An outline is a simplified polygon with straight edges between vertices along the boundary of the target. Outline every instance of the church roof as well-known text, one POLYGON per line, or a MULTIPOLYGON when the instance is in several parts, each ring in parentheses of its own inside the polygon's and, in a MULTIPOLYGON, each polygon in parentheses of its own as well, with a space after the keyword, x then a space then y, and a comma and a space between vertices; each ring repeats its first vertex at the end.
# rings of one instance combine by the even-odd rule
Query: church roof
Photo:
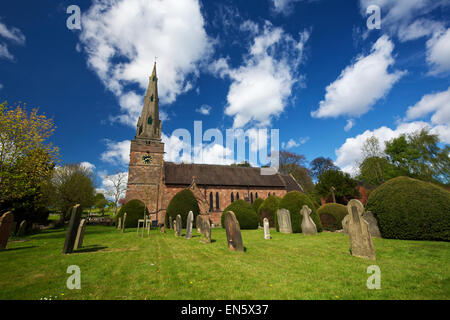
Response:
POLYGON ((220 165, 192 164, 179 164, 168 162, 164 162, 165 180, 165 185, 191 185, 194 175, 197 185, 221 186, 256 187, 261 187, 282 188, 287 190, 288 192, 294 190, 302 191, 300 187, 290 175, 282 175, 278 174, 272 175, 260 175, 260 168, 236 167, 220 165))

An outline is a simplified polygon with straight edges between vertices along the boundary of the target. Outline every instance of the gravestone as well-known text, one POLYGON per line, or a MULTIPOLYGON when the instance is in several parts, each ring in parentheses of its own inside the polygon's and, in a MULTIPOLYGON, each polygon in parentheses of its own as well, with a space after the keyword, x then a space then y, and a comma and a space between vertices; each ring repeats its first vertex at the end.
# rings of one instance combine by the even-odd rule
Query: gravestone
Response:
POLYGON ((262 223, 266 217, 267 218, 269 223, 269 227, 275 227, 275 223, 273 213, 267 210, 263 210, 263 208, 260 212, 260 218, 262 223))
POLYGON ((81 248, 83 243, 84 235, 86 227, 86 219, 82 219, 78 228, 77 236, 76 237, 74 249, 77 250, 81 248))
POLYGON ((200 241, 204 243, 211 243, 211 227, 209 219, 205 217, 205 218, 202 217, 200 221, 200 227, 201 237, 200 241))
POLYGON ((239 223, 235 215, 232 211, 227 211, 225 214, 225 218, 224 220, 227 238, 228 246, 230 250, 235 251, 244 251, 244 249, 240 227, 239 223))
POLYGON ((127 213, 124 213, 122 224, 122 231, 121 229, 122 233, 125 233, 126 225, 126 223, 127 213))
POLYGON ((64 245, 63 250, 63 254, 68 254, 73 252, 76 237, 78 229, 80 222, 82 210, 81 206, 78 204, 72 208, 72 211, 67 231, 66 232, 66 236, 64 245))
POLYGON ((306 235, 316 235, 317 233, 317 229, 316 225, 312 219, 310 215, 311 215, 312 211, 307 205, 304 205, 301 210, 301 215, 303 216, 301 225, 302 233, 306 235))
POLYGON ((199 213, 196 218, 196 224, 197 232, 200 233, 201 233, 201 231, 202 217, 199 213))
POLYGON ((346 234, 348 234, 348 230, 349 218, 349 214, 347 214, 342 221, 343 232, 346 234))
POLYGON ((172 229, 170 230, 174 229, 173 220, 172 222, 170 215, 168 221, 169 219, 169 229, 172 229))
POLYGON ((192 234, 193 222, 194 216, 192 211, 190 211, 187 217, 186 234, 186 239, 190 239, 192 238, 192 234))
POLYGON ((8 239, 11 233, 12 226, 14 222, 14 216, 11 212, 7 212, 1 216, 0 219, 0 250, 5 249, 7 245, 8 239))
POLYGON ((118 218, 118 222, 117 229, 121 230, 119 229, 121 229, 121 225, 122 219, 121 217, 118 218))
POLYGON ((264 231, 264 239, 271 239, 270 234, 270 227, 269 220, 266 218, 263 219, 264 231))
POLYGON ((364 207, 360 201, 355 199, 351 199, 347 205, 347 209, 349 213, 349 218, 348 229, 350 241, 350 250, 352 255, 363 258, 374 260, 376 259, 372 239, 369 230, 369 223, 363 219, 364 207))
POLYGON ((277 211, 277 217, 279 228, 279 232, 284 233, 292 233, 292 227, 290 214, 289 210, 285 209, 280 209, 278 210, 277 211))
POLYGON ((178 237, 182 235, 182 220, 181 215, 177 215, 176 220, 176 236, 178 236, 178 237))
POLYGON ((372 212, 370 211, 366 211, 363 215, 363 219, 368 222, 369 226, 369 231, 371 236, 373 237, 382 238, 378 225, 377 221, 372 212))
POLYGON ((27 225, 27 224, 26 220, 24 220, 20 223, 19 228, 16 235, 19 237, 21 237, 25 236, 27 225))

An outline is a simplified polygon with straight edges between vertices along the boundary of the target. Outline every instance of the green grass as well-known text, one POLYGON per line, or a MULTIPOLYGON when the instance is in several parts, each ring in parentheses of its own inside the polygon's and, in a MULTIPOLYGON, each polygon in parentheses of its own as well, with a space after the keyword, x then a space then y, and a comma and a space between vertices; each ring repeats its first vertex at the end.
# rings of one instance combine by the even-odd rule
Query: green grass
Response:
POLYGON ((194 229, 194 237, 190 240, 175 237, 172 231, 162 234, 157 230, 152 230, 150 238, 138 238, 134 229, 130 229, 124 234, 112 227, 88 226, 84 240, 84 249, 70 255, 63 255, 64 230, 50 230, 31 236, 25 242, 10 242, 6 251, 0 251, 0 299, 228 299, 446 299, 450 299, 450 243, 442 242, 373 239, 377 257, 376 262, 353 257, 349 253, 349 241, 347 235, 335 233, 325 233, 307 237, 301 234, 281 234, 271 230, 273 240, 263 240, 263 230, 242 230, 246 252, 231 252, 226 245, 226 235, 223 229, 212 229, 213 244, 202 244, 194 229), (69 265, 78 265, 81 269, 81 290, 68 290, 65 284, 69 275, 66 271, 69 265), (381 290, 367 290, 367 267, 374 264, 381 268, 381 290))

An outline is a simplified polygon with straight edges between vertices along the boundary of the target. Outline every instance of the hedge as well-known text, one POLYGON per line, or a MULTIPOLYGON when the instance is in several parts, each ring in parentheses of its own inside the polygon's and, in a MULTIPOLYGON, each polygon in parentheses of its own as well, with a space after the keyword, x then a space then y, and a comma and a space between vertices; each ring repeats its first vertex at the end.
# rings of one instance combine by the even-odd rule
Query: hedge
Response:
POLYGON ((225 212, 230 211, 234 212, 239 223, 241 229, 258 229, 258 220, 257 215, 251 204, 241 199, 236 201, 235 201, 228 206, 223 212, 221 218, 221 223, 224 228, 225 226, 224 220, 225 218, 225 212))
POLYGON ((276 213, 279 207, 279 204, 281 200, 281 198, 277 196, 269 196, 263 202, 260 206, 257 212, 258 213, 258 217, 259 223, 262 227, 263 223, 263 218, 261 214, 265 211, 270 213, 269 222, 271 226, 275 226, 275 219, 276 213))
POLYGON ((180 215, 182 219, 182 227, 186 229, 187 219, 190 210, 194 215, 193 227, 196 223, 196 218, 200 211, 199 208, 198 203, 192 191, 188 189, 184 189, 176 194, 170 201, 166 211, 166 226, 169 226, 169 216, 172 221, 175 220, 177 215, 180 215))
MULTIPOLYGON (((279 204, 279 209, 285 209, 289 210, 290 214, 293 233, 302 233, 301 227, 302 217, 300 211, 305 204, 312 210, 311 217, 316 225, 318 233, 322 231, 322 225, 318 215, 317 214, 317 210, 315 206, 313 201, 305 194, 298 191, 291 191, 285 195, 282 199, 279 204)), ((278 231, 279 229, 277 217, 275 214, 275 224, 278 231)))
POLYGON ((253 203, 252 206, 254 209, 257 214, 259 212, 259 208, 264 201, 265 200, 261 198, 257 198, 253 203))
POLYGON ((144 210, 146 215, 149 214, 148 210, 142 201, 136 199, 134 200, 129 200, 126 204, 122 205, 115 219, 116 225, 120 217, 123 224, 123 219, 124 213, 127 213, 127 217, 125 223, 125 228, 137 228, 138 220, 144 218, 144 210))
POLYGON ((333 203, 330 203, 323 205, 316 211, 319 216, 324 230, 334 231, 342 229, 342 221, 348 212, 347 207, 341 204, 333 203))
POLYGON ((377 220, 381 234, 383 238, 398 239, 421 240, 439 240, 450 241, 450 192, 434 184, 407 177, 397 177, 386 182, 374 190, 370 195, 366 206, 366 210, 371 211, 377 220))

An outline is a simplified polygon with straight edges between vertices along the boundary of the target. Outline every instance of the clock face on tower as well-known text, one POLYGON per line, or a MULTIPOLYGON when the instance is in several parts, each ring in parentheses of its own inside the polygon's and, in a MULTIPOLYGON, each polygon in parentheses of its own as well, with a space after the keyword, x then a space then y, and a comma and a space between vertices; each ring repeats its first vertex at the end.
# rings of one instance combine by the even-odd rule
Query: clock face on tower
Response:
POLYGON ((153 159, 152 156, 148 155, 144 155, 142 158, 142 162, 145 164, 151 164, 153 159))

